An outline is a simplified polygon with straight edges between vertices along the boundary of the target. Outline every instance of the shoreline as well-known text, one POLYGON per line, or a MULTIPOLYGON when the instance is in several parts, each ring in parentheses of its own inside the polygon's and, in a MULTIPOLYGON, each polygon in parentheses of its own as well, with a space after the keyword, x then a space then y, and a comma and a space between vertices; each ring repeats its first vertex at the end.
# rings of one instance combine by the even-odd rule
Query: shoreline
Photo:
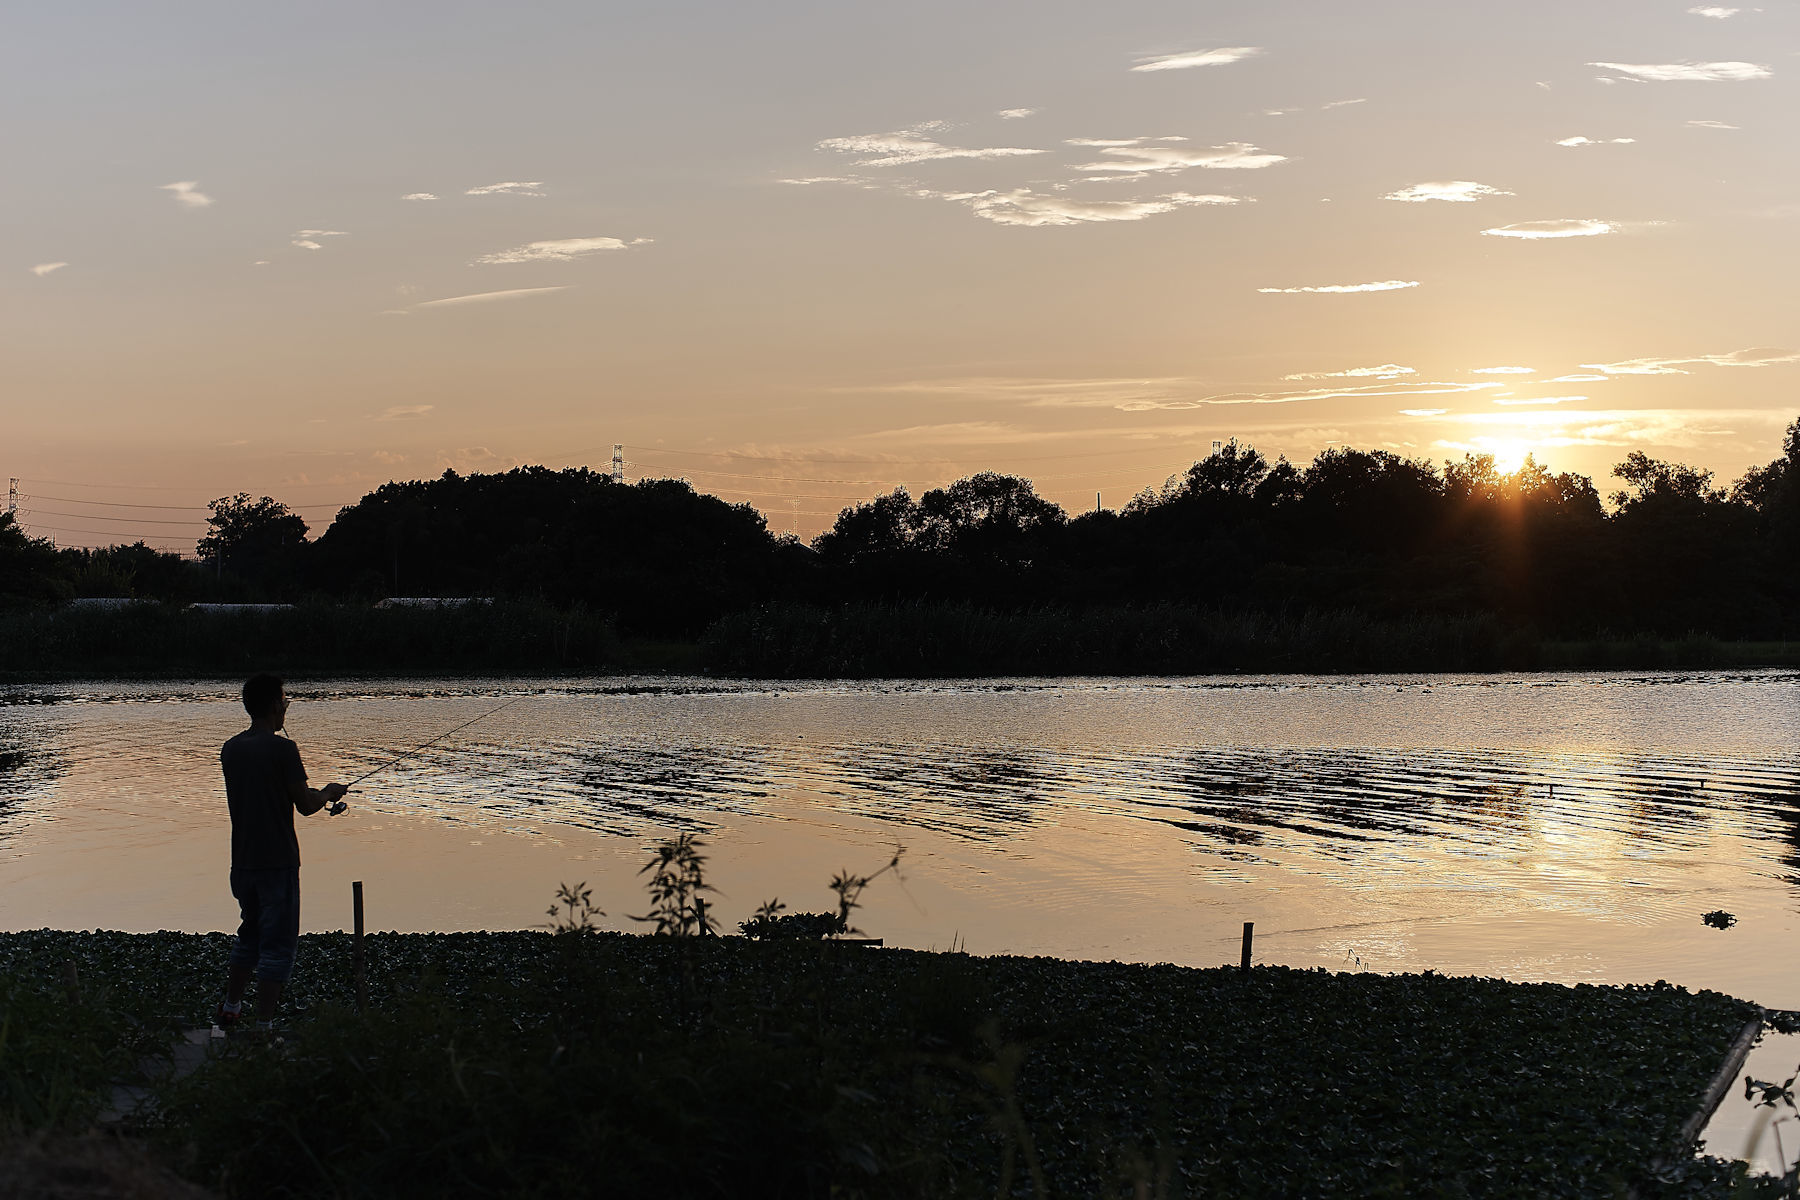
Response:
MULTIPOLYGON (((559 669, 530 666, 471 669, 453 664, 414 663, 389 668, 354 670, 332 665, 301 665, 285 668, 284 677, 293 681, 419 679, 495 681, 523 678, 558 680, 629 678, 801 683, 835 681, 1018 679, 1039 680, 1110 678, 1159 680, 1294 677, 1537 675, 1583 672, 1777 670, 1800 669, 1800 642, 1718 642, 1696 649, 1684 641, 1617 640, 1538 643, 1540 661, 1526 666, 1420 666, 1416 665, 1247 669, 1143 671, 1086 669, 944 673, 798 673, 716 672, 701 664, 700 643, 661 644, 620 661, 559 669)), ((0 670, 0 687, 112 682, 145 683, 167 682, 240 682, 247 667, 230 670, 193 662, 151 667, 114 663, 59 670, 0 670)))

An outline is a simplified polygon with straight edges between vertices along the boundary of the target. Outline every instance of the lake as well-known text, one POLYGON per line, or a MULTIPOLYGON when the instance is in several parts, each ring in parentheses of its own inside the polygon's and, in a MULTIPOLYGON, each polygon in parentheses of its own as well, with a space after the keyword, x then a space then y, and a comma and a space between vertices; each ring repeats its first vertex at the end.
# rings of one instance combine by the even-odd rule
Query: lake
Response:
MULTIPOLYGON (((347 928, 352 880, 365 880, 371 929, 516 929, 541 924, 558 882, 586 881, 614 927, 647 908, 637 871, 655 842, 685 830, 706 839, 717 911, 729 929, 773 896, 795 910, 827 909, 833 872, 874 870, 903 845, 902 876, 872 883, 856 923, 893 945, 1211 966, 1236 961, 1243 921, 1254 921, 1256 961, 1340 970, 1421 971, 1571 982, 1670 982, 1717 989, 1774 1007, 1800 1008, 1800 674, 1784 671, 1696 673, 838 682, 780 683, 680 679, 320 681, 295 685, 288 723, 316 784, 354 777, 471 718, 491 714, 361 785, 345 815, 301 822, 306 930, 347 928), (1701 922, 1714 909, 1736 916, 1724 931, 1701 922)), ((232 929, 218 745, 246 724, 233 684, 100 683, 0 688, 0 927, 232 929)))

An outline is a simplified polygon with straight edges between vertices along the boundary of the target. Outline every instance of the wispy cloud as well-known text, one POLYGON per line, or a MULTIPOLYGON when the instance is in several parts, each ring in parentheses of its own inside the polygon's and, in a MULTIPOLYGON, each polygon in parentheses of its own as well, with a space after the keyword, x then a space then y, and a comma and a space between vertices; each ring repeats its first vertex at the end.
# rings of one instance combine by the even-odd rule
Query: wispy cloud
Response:
POLYGON ((1401 415, 1416 417, 1431 417, 1443 415, 1450 410, 1439 408, 1422 408, 1420 409, 1407 409, 1399 410, 1401 415))
POLYGON ((921 190, 913 194, 926 198, 937 198, 965 204, 979 216, 999 224, 1021 226, 1064 226, 1100 222, 1133 221, 1187 207, 1243 204, 1243 198, 1225 195, 1201 195, 1179 192, 1132 200, 1081 200, 1066 195, 1041 193, 1022 188, 1009 191, 986 191, 978 193, 946 193, 921 190))
POLYGON ((1215 65, 1225 65, 1263 54, 1264 50, 1260 47, 1221 47, 1212 49, 1188 51, 1163 55, 1140 57, 1130 69, 1135 72, 1147 72, 1184 69, 1215 65))
POLYGON ((1217 406, 1280 405, 1331 399, 1356 399, 1395 396, 1462 394, 1500 387, 1497 383, 1463 383, 1419 381, 1285 391, 1219 393, 1200 397, 1165 401, 1114 405, 1125 411, 1178 410, 1217 406))
POLYGON ((1535 368, 1520 366, 1503 365, 1475 368, 1470 369, 1472 374, 1528 374, 1535 373, 1535 368))
POLYGON ((439 199, 437 195, 427 192, 417 192, 402 196, 401 199, 409 201, 433 201, 439 199))
POLYGON ((374 420, 388 421, 420 418, 433 411, 435 406, 430 404, 392 406, 375 415, 374 420))
POLYGON ((1612 71, 1633 80, 1655 82, 1678 81, 1743 81, 1767 78, 1773 74, 1767 66, 1739 61, 1695 62, 1652 64, 1631 64, 1607 62, 1591 62, 1586 65, 1612 71))
POLYGON ((1739 8, 1715 6, 1695 6, 1685 10, 1689 14, 1715 19, 1726 19, 1744 10, 1739 8))
POLYGON ((1339 100, 1325 103, 1320 106, 1321 111, 1365 103, 1367 101, 1366 97, 1339 100))
POLYGON ((465 195, 473 196, 494 195, 515 195, 540 197, 547 194, 539 190, 545 185, 540 181, 510 181, 474 187, 466 190, 465 195))
POLYGON ((1107 160, 1078 165, 1077 170, 1119 174, 1125 177, 1140 178, 1152 173, 1183 171, 1192 168, 1225 169, 1260 169, 1286 160, 1285 156, 1265 152, 1250 143, 1235 142, 1217 146, 1193 147, 1179 144, 1177 139, 1080 140, 1073 144, 1096 145, 1107 160))
POLYGON ((1569 374, 1550 378, 1544 382, 1606 382, 1610 377, 1603 374, 1599 375, 1589 374, 1569 374))
POLYGON ((1505 406, 1549 406, 1572 402, 1586 401, 1589 397, 1578 395, 1528 398, 1507 397, 1503 398, 1491 398, 1494 404, 1505 406))
POLYGON ((69 265, 67 262, 58 261, 38 264, 28 268, 32 273, 41 278, 69 265))
POLYGON ((1482 230, 1482 235, 1529 240, 1556 239, 1598 236, 1616 232, 1620 226, 1610 222, 1592 219, 1574 219, 1570 218, 1523 222, 1482 230))
POLYGON ((1418 281, 1388 280, 1364 283, 1284 287, 1266 287, 1257 289, 1259 293, 1276 294, 1296 294, 1307 293, 1330 294, 1394 291, 1421 286, 1418 281))
POLYGON ((1384 195, 1382 199, 1416 203, 1436 201, 1451 202, 1473 202, 1487 196, 1507 196, 1515 193, 1474 181, 1456 180, 1424 182, 1406 187, 1384 195))
POLYGON ((1282 405, 1314 400, 1392 396, 1461 394, 1501 388, 1499 383, 1408 381, 1270 391, 1206 392, 1207 383, 1193 377, 1153 378, 1038 378, 976 377, 902 383, 872 390, 951 397, 976 401, 1023 402, 1030 408, 1107 408, 1125 412, 1180 411, 1215 406, 1282 405))
POLYGON ((1386 379, 1417 373, 1414 368, 1391 363, 1377 366, 1356 367, 1334 372, 1312 372, 1289 374, 1282 377, 1284 381, 1294 381, 1318 379, 1371 377, 1386 379))
POLYGON ((484 265, 538 262, 567 262, 598 253, 625 249, 632 246, 650 243, 651 239, 639 238, 628 241, 612 237, 596 236, 588 237, 539 241, 479 257, 470 265, 484 265))
POLYGON ((304 229, 295 232, 291 237, 291 244, 296 247, 314 251, 322 249, 322 244, 316 238, 349 236, 344 231, 309 229, 304 229))
POLYGON ((1038 110, 1034 108, 1024 107, 999 110, 997 114, 1002 120, 1012 120, 1023 119, 1035 115, 1038 110))
POLYGON ((1045 152, 1039 149, 1012 147, 969 148, 948 146, 924 136, 924 127, 883 134, 873 134, 824 139, 816 144, 817 149, 838 153, 861 155, 854 163, 859 166, 902 166, 934 161, 958 159, 990 159, 1037 155, 1045 152))
MULTIPOLYGON (((1452 419, 1475 428, 1491 428, 1508 440, 1526 435, 1533 446, 1554 449, 1580 446, 1621 447, 1658 446, 1702 448, 1747 426, 1778 430, 1787 418, 1781 410, 1742 410, 1673 409, 1649 411, 1524 409, 1460 414, 1452 419)), ((1469 446, 1458 442, 1438 442, 1448 449, 1490 450, 1496 439, 1477 435, 1469 446)))
POLYGON ((560 285, 556 286, 503 290, 457 296, 422 302, 412 307, 421 309, 436 307, 495 302, 564 290, 573 285, 560 285))
POLYGON ((1721 121, 1708 119, 1690 119, 1685 124, 1692 127, 1728 130, 1738 130, 1740 126, 1721 121))
POLYGON ((1603 139, 1596 139, 1581 135, 1577 135, 1558 140, 1554 144, 1565 147, 1573 147, 1615 144, 1634 144, 1637 139, 1626 137, 1603 139))
POLYGON ((1729 367, 1762 367, 1800 362, 1800 352, 1780 348, 1754 347, 1728 353, 1666 358, 1640 358, 1611 363, 1582 363, 1581 367, 1608 375, 1655 375, 1688 374, 1684 367, 1702 365, 1729 367))
POLYGON ((185 207, 200 208, 209 206, 214 202, 212 198, 200 192, 196 181, 180 181, 160 186, 159 190, 167 190, 173 193, 174 199, 185 207))

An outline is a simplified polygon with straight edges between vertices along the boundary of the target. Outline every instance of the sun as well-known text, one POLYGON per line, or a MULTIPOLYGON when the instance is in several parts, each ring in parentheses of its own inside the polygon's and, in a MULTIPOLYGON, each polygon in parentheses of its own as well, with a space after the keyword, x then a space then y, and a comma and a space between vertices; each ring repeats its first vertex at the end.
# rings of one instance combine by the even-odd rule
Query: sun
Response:
POLYGON ((1495 439, 1485 447, 1494 457, 1495 468, 1499 473, 1509 475, 1519 471, 1531 453, 1531 447, 1524 441, 1516 439, 1495 439))

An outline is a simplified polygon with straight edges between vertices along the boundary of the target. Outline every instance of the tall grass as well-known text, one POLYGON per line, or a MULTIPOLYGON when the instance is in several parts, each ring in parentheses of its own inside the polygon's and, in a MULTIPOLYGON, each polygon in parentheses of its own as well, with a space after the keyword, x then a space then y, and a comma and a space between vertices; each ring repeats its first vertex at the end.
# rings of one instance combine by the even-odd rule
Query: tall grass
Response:
POLYGON ((0 673, 12 675, 119 675, 238 674, 262 669, 293 673, 488 672, 600 670, 619 660, 619 643, 609 616, 580 608, 562 610, 528 601, 458 608, 389 610, 320 604, 275 611, 231 613, 197 611, 154 603, 113 610, 26 611, 0 614, 0 673))

